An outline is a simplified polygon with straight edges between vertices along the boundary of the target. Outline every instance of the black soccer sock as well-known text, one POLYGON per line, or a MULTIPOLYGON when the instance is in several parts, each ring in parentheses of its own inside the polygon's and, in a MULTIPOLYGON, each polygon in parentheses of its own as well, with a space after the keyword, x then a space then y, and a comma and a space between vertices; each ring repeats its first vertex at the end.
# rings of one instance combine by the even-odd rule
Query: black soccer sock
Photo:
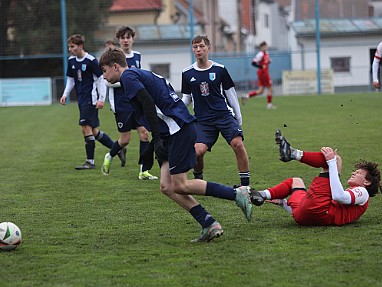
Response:
POLYGON ((203 179, 203 171, 199 172, 197 172, 193 171, 194 179, 203 179))
POLYGON ((240 179, 241 181, 241 185, 244 186, 249 186, 250 184, 250 172, 248 171, 246 172, 239 172, 240 179))
POLYGON ((115 141, 112 145, 112 146, 109 153, 111 157, 115 157, 117 154, 123 147, 120 146, 118 141, 115 141))
POLYGON ((109 136, 105 133, 101 131, 100 130, 96 136, 96 139, 105 146, 109 148, 110 149, 112 148, 113 142, 109 136))
POLYGON ((191 215, 197 220, 202 227, 203 228, 209 227, 212 223, 216 221, 200 204, 196 206, 195 206, 192 208, 190 210, 191 215))
POLYGON ((89 135, 84 137, 85 143, 85 148, 88 161, 89 160, 94 160, 95 148, 95 137, 93 135, 89 135))
POLYGON ((150 141, 140 141, 140 154, 142 154, 148 147, 150 143, 150 141))

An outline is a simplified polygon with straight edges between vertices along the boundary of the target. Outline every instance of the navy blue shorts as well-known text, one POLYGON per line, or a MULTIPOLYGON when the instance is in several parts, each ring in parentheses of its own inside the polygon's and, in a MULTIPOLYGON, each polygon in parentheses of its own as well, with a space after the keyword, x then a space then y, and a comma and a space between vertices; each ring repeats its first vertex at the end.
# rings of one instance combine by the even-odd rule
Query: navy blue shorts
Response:
POLYGON ((143 126, 150 131, 150 130, 146 121, 143 117, 137 117, 135 113, 127 112, 119 112, 114 114, 117 126, 118 131, 121 132, 128 132, 138 127, 143 126))
POLYGON ((170 175, 178 174, 187 172, 191 169, 195 167, 196 163, 196 154, 194 145, 196 137, 196 125, 195 121, 190 123, 186 124, 176 133, 170 136, 165 139, 165 145, 168 149, 169 159, 169 165, 170 175))
POLYGON ((235 118, 231 115, 227 115, 222 118, 219 118, 215 120, 205 121, 197 123, 197 136, 196 143, 202 143, 207 145, 209 151, 211 151, 212 146, 215 144, 219 136, 220 132, 228 144, 237 136, 241 136, 244 141, 244 135, 240 125, 235 118))
POLYGON ((79 106, 80 114, 79 125, 81 126, 85 126, 87 125, 92 127, 93 128, 99 127, 100 123, 98 116, 98 110, 95 105, 82 105, 84 106, 79 106))

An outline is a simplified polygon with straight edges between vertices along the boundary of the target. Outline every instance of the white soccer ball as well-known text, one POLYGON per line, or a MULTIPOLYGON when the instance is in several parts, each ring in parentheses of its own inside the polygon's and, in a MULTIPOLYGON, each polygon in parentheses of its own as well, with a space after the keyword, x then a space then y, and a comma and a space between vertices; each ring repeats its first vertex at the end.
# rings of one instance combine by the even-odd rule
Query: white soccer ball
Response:
POLYGON ((14 249, 19 245, 20 245, 22 241, 22 237, 21 232, 18 226, 11 222, 3 222, 1 223, 0 224, 0 250, 7 251, 13 250, 14 249))

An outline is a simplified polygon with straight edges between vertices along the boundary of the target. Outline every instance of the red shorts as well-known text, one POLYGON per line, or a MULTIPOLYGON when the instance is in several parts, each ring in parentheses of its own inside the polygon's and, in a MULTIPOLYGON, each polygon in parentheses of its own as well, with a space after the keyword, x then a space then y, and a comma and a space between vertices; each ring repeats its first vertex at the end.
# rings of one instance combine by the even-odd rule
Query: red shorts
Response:
POLYGON ((307 192, 302 190, 298 190, 294 191, 288 200, 288 205, 290 205, 292 209, 292 215, 295 221, 300 225, 329 225, 333 224, 334 220, 333 215, 329 214, 329 209, 331 205, 332 201, 331 195, 330 184, 329 179, 324 177, 315 177, 312 182, 307 192))
POLYGON ((260 69, 257 73, 258 79, 258 86, 261 86, 268 87, 272 86, 272 82, 270 76, 268 72, 264 72, 260 69))

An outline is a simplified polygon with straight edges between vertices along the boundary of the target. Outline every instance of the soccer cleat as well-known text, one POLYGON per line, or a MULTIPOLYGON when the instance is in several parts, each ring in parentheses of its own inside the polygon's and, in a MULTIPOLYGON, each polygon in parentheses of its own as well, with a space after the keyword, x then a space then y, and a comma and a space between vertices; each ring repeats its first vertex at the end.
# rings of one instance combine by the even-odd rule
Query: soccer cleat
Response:
POLYGON ((275 140, 276 142, 279 146, 279 150, 280 160, 284 162, 288 162, 292 160, 291 153, 291 149, 290 145, 283 135, 282 135, 280 130, 276 130, 275 135, 275 140))
POLYGON ((158 178, 158 177, 153 175, 148 172, 150 171, 143 171, 145 172, 140 172, 139 175, 139 179, 142 180, 157 180, 158 178))
POLYGON ((126 163, 126 147, 125 147, 121 149, 117 154, 121 162, 121 167, 124 167, 126 163))
POLYGON ((235 189, 236 195, 235 199, 236 205, 240 207, 244 214, 248 222, 251 221, 252 217, 252 204, 250 199, 250 195, 249 190, 250 192, 250 187, 248 186, 242 186, 240 187, 235 189))
POLYGON ((222 235, 224 231, 221 226, 219 222, 215 221, 208 227, 202 229, 202 230, 199 237, 195 239, 194 239, 190 241, 194 243, 201 242, 209 242, 215 238, 216 238, 222 235))
POLYGON ((80 166, 76 166, 75 169, 78 170, 82 170, 95 169, 95 165, 87 161, 82 165, 80 166))
POLYGON ((111 163, 112 162, 112 158, 109 153, 107 153, 104 158, 104 160, 102 165, 101 170, 104 176, 105 175, 109 175, 111 163))
POLYGON ((261 206, 264 202, 267 199, 263 197, 258 191, 253 191, 255 190, 251 189, 250 196, 251 201, 253 204, 257 206, 261 206))

